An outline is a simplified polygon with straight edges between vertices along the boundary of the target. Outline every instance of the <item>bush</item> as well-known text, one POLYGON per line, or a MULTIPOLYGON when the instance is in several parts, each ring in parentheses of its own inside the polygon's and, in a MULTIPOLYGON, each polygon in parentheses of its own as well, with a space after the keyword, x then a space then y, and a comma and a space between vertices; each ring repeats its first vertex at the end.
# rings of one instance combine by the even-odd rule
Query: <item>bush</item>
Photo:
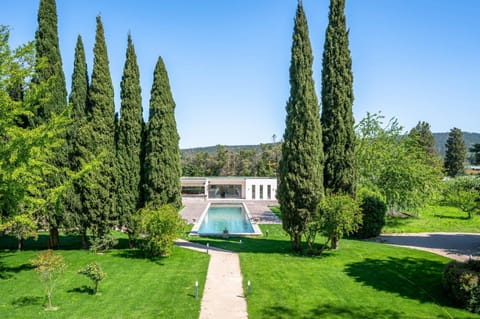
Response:
POLYGON ((99 282, 103 280, 106 276, 106 275, 105 271, 104 273, 99 263, 93 262, 89 264, 88 264, 82 269, 78 270, 77 274, 81 274, 84 275, 91 280, 92 280, 93 284, 93 294, 97 294, 99 282))
POLYGON ((90 241, 91 243, 90 250, 95 253, 100 252, 98 251, 102 252, 108 250, 112 248, 118 244, 118 240, 111 234, 106 234, 106 235, 99 237, 92 238, 90 241))
POLYGON ((174 240, 184 231, 185 225, 185 221, 180 216, 174 207, 170 205, 166 205, 157 209, 147 208, 142 209, 139 216, 140 220, 140 233, 144 235, 144 237, 140 243, 140 247, 148 257, 169 256, 171 252, 174 240))
POLYGON ((476 313, 480 313, 480 261, 476 260, 471 260, 465 263, 463 262, 453 261, 446 265, 443 275, 443 285, 449 296, 455 301, 456 305, 476 313))
POLYGON ((369 238, 379 236, 383 227, 385 224, 385 220, 387 209, 385 202, 379 197, 374 195, 366 195, 361 201, 360 207, 362 211, 362 217, 363 223, 355 234, 356 238, 369 238))

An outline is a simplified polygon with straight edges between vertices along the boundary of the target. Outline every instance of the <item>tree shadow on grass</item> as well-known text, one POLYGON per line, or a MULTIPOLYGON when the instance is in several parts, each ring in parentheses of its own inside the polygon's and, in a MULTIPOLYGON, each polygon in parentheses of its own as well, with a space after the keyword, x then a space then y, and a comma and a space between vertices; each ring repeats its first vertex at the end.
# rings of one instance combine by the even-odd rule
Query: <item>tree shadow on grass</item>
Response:
MULTIPOLYGON (((387 309, 380 309, 368 307, 340 306, 338 305, 322 304, 310 310, 302 311, 296 309, 283 306, 274 306, 263 309, 263 318, 279 319, 296 318, 313 319, 325 317, 330 317, 352 319, 397 319, 406 317, 404 313, 395 310, 387 309)), ((413 319, 416 317, 408 317, 413 319)))
POLYGON ((15 299, 11 302, 12 306, 19 307, 29 306, 34 305, 41 305, 44 301, 45 298, 44 297, 34 296, 24 296, 15 299))
POLYGON ((13 277, 13 273, 18 273, 22 271, 26 271, 30 270, 34 268, 31 264, 27 263, 12 267, 4 265, 0 260, 0 280, 4 280, 9 279, 13 277))
POLYGON ((443 293, 442 280, 442 275, 445 264, 439 261, 435 261, 424 259, 407 257, 401 258, 388 257, 387 259, 365 259, 364 261, 347 264, 344 271, 358 282, 378 290, 394 293, 407 298, 417 300, 421 302, 433 302, 440 305, 451 306, 443 293))
POLYGON ((83 285, 83 286, 71 289, 66 292, 71 293, 79 293, 83 294, 85 293, 90 295, 94 295, 94 290, 92 288, 85 285, 83 285))
POLYGON ((161 261, 168 257, 148 257, 142 250, 133 248, 134 249, 128 249, 116 250, 113 255, 113 256, 130 259, 141 259, 148 260, 152 262, 156 263, 161 266, 165 264, 161 261))
POLYGON ((447 219, 464 220, 469 220, 468 216, 454 216, 444 215, 434 214, 435 219, 436 218, 443 219, 447 219))

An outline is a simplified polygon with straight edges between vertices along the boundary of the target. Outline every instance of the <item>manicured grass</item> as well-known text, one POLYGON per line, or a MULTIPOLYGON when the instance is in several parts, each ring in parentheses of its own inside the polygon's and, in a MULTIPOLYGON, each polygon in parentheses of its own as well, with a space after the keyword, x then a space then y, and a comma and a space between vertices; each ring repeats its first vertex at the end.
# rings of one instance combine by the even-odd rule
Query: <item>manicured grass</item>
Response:
POLYGON ((467 213, 463 212, 457 208, 441 206, 430 206, 418 213, 418 217, 404 218, 388 218, 385 226, 382 231, 384 233, 404 233, 427 232, 472 232, 476 233, 480 232, 480 215, 476 214, 472 219, 467 219, 467 213))
POLYGON ((314 257, 291 254, 289 239, 282 230, 280 225, 261 225, 262 231, 269 230, 269 238, 242 238, 242 245, 239 237, 226 240, 207 238, 193 239, 196 241, 240 252, 240 259, 245 289, 249 279, 251 283, 251 295, 247 297, 249 318, 349 318, 353 319, 380 318, 480 318, 466 311, 451 307, 448 299, 444 296, 441 284, 442 271, 449 259, 425 252, 364 241, 342 240, 338 251, 327 251, 321 256, 314 257))
MULTIPOLYGON (((94 254, 88 251, 77 249, 80 244, 78 238, 72 236, 61 238, 63 250, 57 250, 68 264, 67 272, 61 277, 52 298, 53 305, 60 308, 56 311, 44 311, 45 298, 43 286, 38 280, 38 276, 30 265, 30 260, 34 258, 39 248, 43 246, 46 240, 46 235, 40 237, 38 242, 26 242, 26 251, 18 252, 5 249, 16 247, 15 242, 6 237, 0 237, 0 318, 198 318, 200 307, 200 301, 195 299, 195 281, 198 280, 201 294, 204 286, 209 259, 207 255, 185 249, 174 247, 171 257, 155 259, 144 259, 136 249, 114 249, 103 254, 94 254), (100 295, 90 295, 91 281, 75 272, 93 260, 100 263, 107 276, 99 285, 100 295)), ((126 246, 126 239, 121 239, 120 246, 126 246)))

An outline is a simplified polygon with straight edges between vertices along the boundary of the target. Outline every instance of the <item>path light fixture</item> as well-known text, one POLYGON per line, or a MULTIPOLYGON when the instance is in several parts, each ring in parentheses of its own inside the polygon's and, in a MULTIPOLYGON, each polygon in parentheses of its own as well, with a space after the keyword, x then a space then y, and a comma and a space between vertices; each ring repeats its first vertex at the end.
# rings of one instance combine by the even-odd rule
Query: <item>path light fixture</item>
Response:
POLYGON ((239 244, 241 245, 242 244, 242 240, 240 238, 239 244))
POLYGON ((247 295, 250 296, 251 290, 251 284, 250 280, 248 280, 247 285, 247 295))
POLYGON ((269 232, 267 227, 266 232, 266 238, 268 238, 269 232))
POLYGON ((209 254, 209 243, 207 243, 206 246, 206 253, 209 254))
POLYGON ((198 281, 196 281, 195 284, 195 298, 197 301, 198 297, 198 281))

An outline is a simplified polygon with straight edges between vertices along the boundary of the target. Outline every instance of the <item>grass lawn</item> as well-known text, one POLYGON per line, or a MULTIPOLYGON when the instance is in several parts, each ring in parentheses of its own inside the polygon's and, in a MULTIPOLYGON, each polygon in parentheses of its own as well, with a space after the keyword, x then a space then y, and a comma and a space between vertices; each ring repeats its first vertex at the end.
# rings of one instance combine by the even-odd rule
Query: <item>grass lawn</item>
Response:
POLYGON ((251 295, 247 297, 249 318, 253 319, 262 318, 349 318, 353 319, 402 318, 480 318, 480 317, 460 309, 453 308, 443 294, 441 284, 442 271, 449 259, 425 252, 363 241, 347 240, 340 241, 340 250, 328 252, 318 257, 298 256, 290 253, 290 242, 279 225, 261 225, 262 231, 269 230, 269 238, 242 238, 242 245, 237 237, 227 240, 207 238, 199 238, 194 240, 240 252, 240 259, 245 288, 249 279, 251 283, 251 295))
POLYGON ((476 214, 472 219, 468 219, 466 213, 454 207, 436 206, 432 206, 426 208, 419 213, 418 217, 406 218, 388 218, 385 226, 382 231, 384 233, 404 233, 427 232, 471 232, 476 233, 480 232, 480 215, 476 214))
MULTIPOLYGON (((195 299, 195 281, 199 280, 200 294, 203 290, 209 259, 207 255, 184 249, 174 247, 172 256, 154 260, 141 258, 137 250, 125 249, 114 249, 103 254, 94 254, 88 251, 78 249, 80 242, 78 237, 61 237, 62 250, 58 250, 68 264, 66 272, 61 278, 52 297, 52 304, 60 308, 56 311, 44 311, 45 299, 43 286, 38 280, 38 276, 31 267, 30 262, 46 241, 46 235, 41 235, 38 242, 28 241, 26 245, 26 251, 20 252, 7 249, 16 247, 16 242, 7 237, 0 237, 0 318, 170 318, 197 318, 200 310, 200 301, 195 299), (93 260, 100 263, 107 276, 99 285, 99 295, 90 295, 91 282, 84 276, 79 275, 75 272, 93 260)), ((120 246, 127 246, 125 239, 121 239, 120 246)))

